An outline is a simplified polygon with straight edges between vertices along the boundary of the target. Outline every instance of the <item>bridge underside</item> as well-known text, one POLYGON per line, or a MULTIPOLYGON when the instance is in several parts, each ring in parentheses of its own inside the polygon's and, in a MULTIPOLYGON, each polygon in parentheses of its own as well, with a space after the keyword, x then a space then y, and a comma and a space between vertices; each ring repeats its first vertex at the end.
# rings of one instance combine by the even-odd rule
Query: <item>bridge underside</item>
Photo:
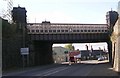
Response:
POLYGON ((29 35, 29 39, 34 43, 32 45, 34 46, 34 50, 33 50, 35 55, 34 56, 34 64, 37 65, 52 63, 53 63, 52 52, 52 45, 55 43, 88 43, 103 42, 107 42, 108 45, 109 55, 110 60, 109 58, 110 63, 112 61, 112 57, 111 46, 112 45, 109 39, 109 38, 108 34, 103 33, 105 34, 103 34, 97 33, 95 34, 33 34, 29 35))
POLYGON ((34 65, 40 65, 53 63, 52 52, 52 43, 48 42, 39 41, 35 41, 33 42, 34 48, 34 52, 33 50, 34 54, 33 58, 34 56, 34 65))
POLYGON ((30 34, 29 36, 30 40, 45 41, 50 41, 54 43, 63 43, 67 42, 76 43, 87 43, 102 42, 107 42, 109 39, 109 37, 107 33, 105 34, 106 33, 102 34, 104 33, 98 33, 92 34, 94 33, 91 34, 86 33, 82 34, 30 34))

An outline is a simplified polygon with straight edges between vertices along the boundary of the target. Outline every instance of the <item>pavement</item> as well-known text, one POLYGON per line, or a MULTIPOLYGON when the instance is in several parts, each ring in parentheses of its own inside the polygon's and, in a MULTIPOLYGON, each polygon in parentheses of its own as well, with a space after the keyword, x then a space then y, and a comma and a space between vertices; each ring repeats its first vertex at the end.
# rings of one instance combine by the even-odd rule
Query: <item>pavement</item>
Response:
POLYGON ((89 60, 85 61, 81 61, 81 63, 86 64, 97 64, 108 63, 110 61, 106 60, 101 61, 95 60, 89 60))
MULTIPOLYGON (((87 61, 82 61, 78 63, 77 64, 81 63, 82 64, 96 64, 107 63, 110 61, 106 60, 100 61, 96 60, 85 60, 87 61)), ((63 62, 60 64, 69 64, 69 62, 63 62)), ((76 64, 74 62, 71 62, 71 64, 76 64)))
POLYGON ((57 67, 61 64, 48 64, 50 65, 45 65, 32 67, 20 68, 18 69, 10 70, 2 72, 2 76, 6 76, 17 75, 28 72, 31 72, 39 70, 47 69, 55 67, 57 67))

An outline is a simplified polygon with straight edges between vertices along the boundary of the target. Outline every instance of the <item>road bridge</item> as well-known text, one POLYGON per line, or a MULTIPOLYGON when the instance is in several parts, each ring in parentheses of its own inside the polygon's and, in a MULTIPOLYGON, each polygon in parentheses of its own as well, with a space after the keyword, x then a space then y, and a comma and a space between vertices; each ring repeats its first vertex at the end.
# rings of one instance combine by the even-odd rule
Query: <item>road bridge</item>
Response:
MULTIPOLYGON (((21 47, 29 47, 30 51, 29 60, 31 63, 29 63, 35 65, 48 64, 53 63, 52 52, 52 45, 55 43, 90 43, 101 42, 105 42, 108 44, 109 56, 109 62, 111 63, 116 67, 120 70, 120 63, 118 63, 118 57, 119 51, 117 47, 117 53, 115 48, 112 54, 112 45, 116 45, 111 41, 111 37, 112 35, 114 39, 114 34, 112 34, 114 25, 116 22, 118 18, 118 13, 114 11, 109 11, 106 16, 107 22, 106 24, 90 24, 72 23, 51 23, 48 21, 44 21, 41 23, 27 23, 26 20, 26 12, 25 8, 19 7, 14 7, 12 12, 13 14, 13 21, 16 26, 14 29, 15 29, 15 37, 11 37, 10 39, 11 43, 17 44, 18 46, 11 50, 11 48, 8 50, 6 50, 6 46, 9 47, 6 44, 3 50, 7 52, 3 52, 5 53, 10 53, 9 51, 13 52, 13 51, 18 55, 14 58, 18 58, 19 55, 19 59, 23 59, 20 57, 20 53, 18 53, 21 47), (116 51, 116 55, 115 53, 116 51)), ((7 63, 11 64, 10 63, 6 61, 12 56, 13 57, 14 57, 14 53, 13 55, 12 52, 10 57, 5 55, 4 54, 5 59, 4 57, 5 62, 4 65, 7 63)), ((9 37, 5 37, 4 40, 7 40, 8 38, 9 37)), ((19 65, 21 64, 22 66, 21 61, 17 64, 19 65)), ((9 43, 5 41, 4 41, 5 44, 9 43)), ((11 62, 15 65, 16 65, 13 61, 11 62)), ((18 61, 17 59, 16 63, 18 61)), ((117 43, 119 40, 118 38, 118 40, 117 43)), ((117 45, 119 44, 118 42, 117 45)), ((6 68, 8 67, 7 65, 6 68)), ((5 27, 4 25, 3 27, 5 27)), ((12 59, 14 60, 16 59, 12 59)))
POLYGON ((109 31, 107 24, 76 24, 64 23, 66 24, 62 23, 51 23, 46 21, 42 23, 28 23, 27 26, 29 36, 31 40, 36 40, 51 41, 55 43, 55 42, 59 43, 57 42, 94 42, 92 41, 97 42, 104 42, 108 41, 109 31))
MULTIPOLYGON (((108 50, 110 49, 112 44, 111 45, 109 34, 109 28, 107 24, 84 24, 68 23, 51 23, 48 21, 44 21, 41 23, 28 23, 27 26, 27 33, 29 37, 29 41, 31 41, 33 46, 34 46, 33 48, 35 52, 35 56, 36 62, 35 62, 36 64, 40 63, 39 64, 44 62, 45 64, 45 61, 41 62, 38 62, 41 60, 39 59, 43 59, 41 61, 45 58, 48 63, 48 59, 47 59, 46 58, 47 58, 49 57, 47 56, 51 56, 51 58, 48 58, 51 59, 52 59, 52 51, 52 45, 55 43, 89 43, 102 42, 106 42, 108 45, 108 50)), ((109 61, 111 62, 112 58, 111 51, 109 51, 109 59, 110 57, 109 61)))

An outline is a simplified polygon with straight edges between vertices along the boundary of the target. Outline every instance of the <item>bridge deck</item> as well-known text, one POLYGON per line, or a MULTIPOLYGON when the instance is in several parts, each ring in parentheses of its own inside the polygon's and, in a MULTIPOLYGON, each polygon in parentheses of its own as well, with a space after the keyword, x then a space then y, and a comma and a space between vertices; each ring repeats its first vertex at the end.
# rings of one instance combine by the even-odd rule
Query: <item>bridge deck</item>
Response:
POLYGON ((63 34, 67 33, 65 34, 72 33, 108 33, 108 28, 107 24, 68 24, 64 23, 66 24, 62 23, 28 23, 27 27, 28 31, 28 34, 63 34))

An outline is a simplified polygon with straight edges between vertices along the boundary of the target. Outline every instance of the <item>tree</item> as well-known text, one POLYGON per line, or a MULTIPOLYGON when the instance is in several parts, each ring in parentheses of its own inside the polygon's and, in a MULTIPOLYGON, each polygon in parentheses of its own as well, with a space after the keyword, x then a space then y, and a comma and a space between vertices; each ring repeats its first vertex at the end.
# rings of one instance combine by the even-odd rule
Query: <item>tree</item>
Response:
POLYGON ((74 50, 74 45, 73 47, 71 43, 66 45, 65 44, 65 48, 70 50, 74 50))

